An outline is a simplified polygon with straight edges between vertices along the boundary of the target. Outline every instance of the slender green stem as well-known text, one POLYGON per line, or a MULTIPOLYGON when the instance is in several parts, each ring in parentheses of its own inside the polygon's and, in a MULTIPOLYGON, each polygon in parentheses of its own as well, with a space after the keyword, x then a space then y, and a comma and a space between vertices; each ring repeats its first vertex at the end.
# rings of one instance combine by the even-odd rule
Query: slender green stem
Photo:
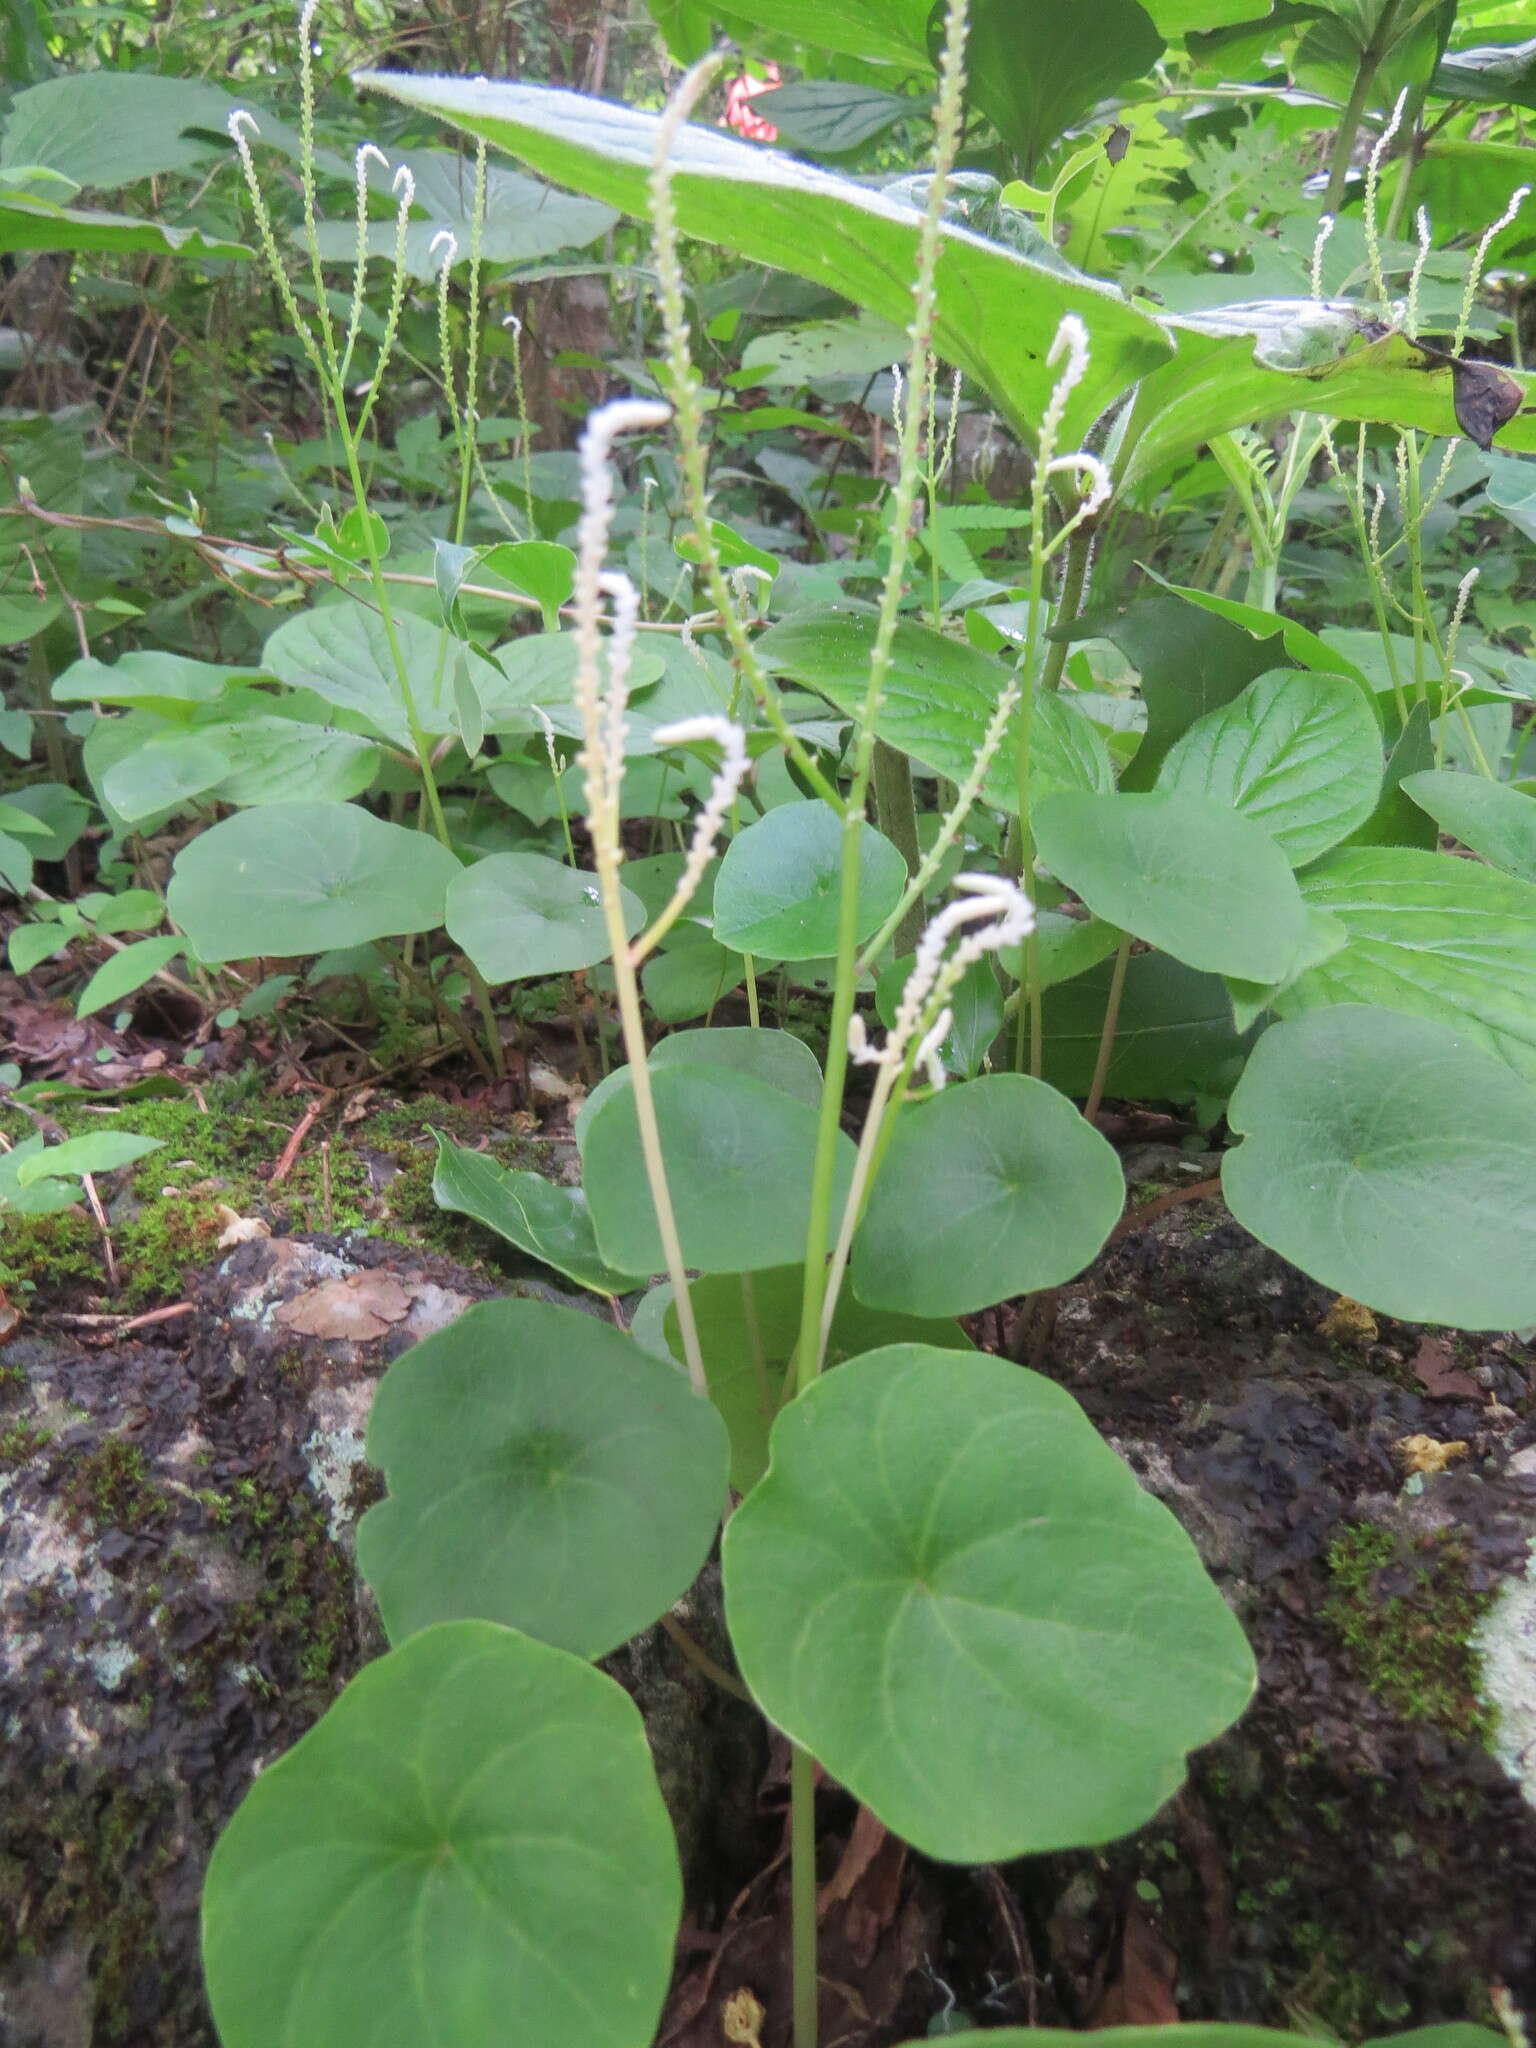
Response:
POLYGON ((1336 213, 1344 197, 1356 142, 1382 58, 1390 45, 1401 0, 1384 0, 1382 11, 1368 44, 1361 52, 1358 69, 1336 135, 1322 207, 1323 212, 1336 213))
POLYGON ((1111 1062, 1131 945, 1131 935, 1126 933, 1116 951, 1095 1067, 1083 1113, 1086 1120, 1091 1123, 1095 1120, 1102 1102, 1111 1062))

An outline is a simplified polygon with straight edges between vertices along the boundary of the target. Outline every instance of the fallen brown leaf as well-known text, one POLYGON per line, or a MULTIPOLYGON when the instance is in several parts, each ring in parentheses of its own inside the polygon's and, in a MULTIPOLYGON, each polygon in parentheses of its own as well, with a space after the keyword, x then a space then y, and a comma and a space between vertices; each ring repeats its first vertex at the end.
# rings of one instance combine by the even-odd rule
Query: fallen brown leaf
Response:
POLYGON ((1115 1978, 1107 1987, 1090 2024, 1097 2028, 1127 2025, 1164 2025, 1177 2023, 1180 2017, 1174 1994, 1178 1961, 1138 1902, 1131 1901, 1120 1941, 1119 1969, 1115 1978))
POLYGON ((386 1334, 390 1326, 406 1317, 413 1301, 409 1292, 387 1273, 363 1272, 323 1282, 276 1308, 275 1320, 299 1333, 328 1341, 372 1341, 386 1334))

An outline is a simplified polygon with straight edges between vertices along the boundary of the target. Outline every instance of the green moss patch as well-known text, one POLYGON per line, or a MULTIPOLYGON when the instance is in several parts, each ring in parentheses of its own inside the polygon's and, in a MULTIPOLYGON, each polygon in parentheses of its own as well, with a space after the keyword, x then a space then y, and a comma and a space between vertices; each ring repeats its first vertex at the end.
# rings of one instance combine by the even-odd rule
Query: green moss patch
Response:
POLYGON ((1469 1639, 1493 1597, 1468 1584, 1463 1551, 1454 1536, 1429 1536, 1409 1541, 1382 1525, 1345 1524, 1327 1552, 1331 1589, 1322 1611, 1325 1619, 1337 1630, 1368 1687, 1404 1722, 1433 1724, 1468 1741, 1486 1743, 1491 1732, 1490 1711, 1478 1696, 1481 1663, 1469 1639), (1387 1590, 1389 1567, 1393 1586, 1407 1572, 1412 1578, 1407 1590, 1387 1590))

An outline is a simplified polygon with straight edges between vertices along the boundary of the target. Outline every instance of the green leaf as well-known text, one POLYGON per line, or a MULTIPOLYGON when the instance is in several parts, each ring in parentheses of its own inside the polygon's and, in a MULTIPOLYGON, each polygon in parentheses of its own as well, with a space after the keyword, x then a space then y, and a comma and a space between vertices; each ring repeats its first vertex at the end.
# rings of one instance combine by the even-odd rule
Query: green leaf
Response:
MULTIPOLYGON (((1164 52, 1165 42, 1139 0, 974 0, 966 49, 967 98, 984 112, 1032 179, 1047 147, 1125 82, 1150 70, 1164 52)), ((942 45, 941 11, 933 19, 930 34, 933 49, 942 45)))
MULTIPOLYGON (((811 1180, 819 1112, 744 1073, 696 1064, 661 1067, 651 1074, 655 1108, 678 1233, 686 1263, 705 1272, 747 1271, 790 1263, 804 1254, 809 1221, 811 1180)), ((658 1273, 667 1263, 654 1217, 639 1135, 633 1086, 605 1099, 587 1126, 583 1151, 585 1185, 600 1250, 606 1261, 626 1271, 658 1273)), ((834 1215, 846 1192, 854 1156, 850 1140, 839 1134, 834 1215)))
POLYGON ((60 1212, 75 1205, 80 1199, 80 1188, 72 1178, 55 1179, 45 1174, 22 1185, 21 1174, 44 1150, 44 1140, 39 1132, 16 1143, 8 1152, 0 1153, 0 1217, 15 1215, 31 1217, 60 1212))
POLYGON ((392 1643, 443 1620, 489 1619, 589 1659, 604 1655, 646 1626, 685 1592, 709 1554, 725 1497, 728 1445, 721 1419, 680 1372, 642 1352, 627 1334, 577 1310, 542 1302, 501 1300, 479 1304, 396 1360, 378 1387, 368 1427, 367 1455, 385 1471, 390 1495, 365 1513, 358 1530, 359 1568, 377 1596, 392 1643))
POLYGON ((72 1178, 117 1170, 163 1147, 163 1140, 120 1130, 99 1130, 61 1141, 27 1158, 19 1167, 17 1181, 23 1189, 45 1178, 72 1178))
POLYGON ((646 962, 640 975, 647 1004, 658 1022, 674 1024, 709 1016, 722 997, 743 983, 746 963, 741 953, 721 946, 699 926, 679 926, 672 939, 646 962))
MULTIPOLYGON (((618 217, 612 208, 551 189, 494 161, 487 166, 485 215, 478 238, 483 261, 521 264, 591 244, 613 227, 618 217)), ((474 240, 474 182, 457 152, 422 148, 392 155, 388 166, 371 165, 368 182, 379 195, 392 194, 391 180, 398 165, 409 166, 415 182, 411 218, 405 235, 405 266, 409 275, 424 282, 437 276, 444 253, 431 247, 440 233, 452 233, 457 244, 455 262, 468 265, 474 240)), ((353 219, 320 223, 318 241, 323 262, 351 264, 355 259, 357 231, 353 219)), ((393 256, 397 236, 393 219, 380 219, 368 228, 369 254, 386 260, 393 256)))
MULTIPOLYGON (((1285 658, 1294 666, 1334 675, 1344 675, 1364 684, 1368 680, 1352 660, 1342 653, 1336 640, 1328 640, 1297 621, 1265 608, 1157 578, 1158 585, 1174 598, 1242 629, 1251 638, 1270 643, 1278 633, 1285 658)), ((1367 636, 1374 644, 1376 635, 1367 636)))
POLYGON ((1234 700, 1253 678, 1284 666, 1284 644, 1279 629, 1261 637, 1238 622, 1216 615, 1176 590, 1150 591, 1119 613, 1087 618, 1080 623, 1079 634, 1096 634, 1111 639, 1139 672, 1141 694, 1147 709, 1147 732, 1120 785, 1127 790, 1150 789, 1170 748, 1199 719, 1234 700))
POLYGON ((1408 775, 1402 785, 1408 796, 1434 819, 1440 829, 1509 874, 1536 884, 1536 798, 1479 776, 1432 770, 1408 775))
MULTIPOLYGON (((609 956, 610 945, 596 877, 540 853, 495 854, 456 875, 447 888, 445 920, 449 934, 492 984, 584 969, 609 956)), ((644 907, 627 891, 623 891, 626 934, 633 935, 644 922, 644 907)))
POLYGON ((1038 850, 1048 869, 1074 890, 1094 913, 1195 968, 1260 981, 1276 981, 1289 970, 1307 934, 1304 906, 1285 856, 1261 827, 1201 796, 1161 790, 1143 795, 1056 795, 1041 806, 1034 817, 1038 850))
POLYGON ((1462 1034, 1435 1020, 1346 1003, 1275 1026, 1263 1036, 1229 1105, 1229 1121, 1244 1141, 1223 1160, 1223 1190, 1234 1217, 1263 1242, 1331 1288, 1397 1318, 1476 1329, 1516 1328, 1536 1321, 1536 1272, 1528 1253, 1536 1233, 1536 1090, 1462 1034))
POLYGON ((752 383, 770 387, 784 385, 798 388, 825 377, 869 377, 905 360, 910 347, 900 327, 866 312, 851 316, 811 322, 755 336, 742 354, 742 368, 752 383))
MULTIPOLYGON (((731 1442, 731 1486, 745 1495, 767 1469, 769 1433, 782 1402, 786 1372, 796 1349, 801 1322, 804 1268, 788 1266, 759 1272, 706 1276, 691 1283, 690 1294, 712 1400, 726 1422, 731 1442)), ((957 1322, 903 1315, 864 1306, 844 1290, 834 1312, 826 1358, 829 1368, 871 1349, 907 1341, 959 1352, 976 1348, 957 1322)), ((680 1363, 684 1355, 675 1304, 669 1299, 663 1322, 667 1346, 680 1363)))
MULTIPOLYGON (((365 720, 374 732, 409 754, 414 748, 385 622, 378 612, 338 602, 294 616, 270 636, 263 651, 268 668, 291 688, 307 690, 365 720)), ((393 628, 409 678, 420 728, 429 738, 441 738, 459 730, 454 688, 455 654, 465 662, 484 710, 488 729, 495 729, 498 711, 517 702, 517 693, 499 668, 414 613, 396 612, 393 628)))
MULTIPOLYGON (((1228 985, 1217 976, 1196 972, 1166 955, 1153 953, 1129 958, 1106 1086, 1108 1095, 1142 1101, 1187 1101, 1196 1095, 1217 1096, 1228 1092, 1241 1071, 1251 1035, 1236 1031, 1228 985)), ((1044 1077, 1066 1094, 1083 1097, 1089 1090, 1102 1034, 1111 969, 1108 963, 1048 990, 1044 999, 1044 1077)))
POLYGON ((1199 719, 1170 750, 1159 771, 1157 787, 1199 795, 1231 807, 1264 827, 1294 866, 1304 866, 1357 829, 1374 812, 1382 779, 1381 735, 1370 699, 1357 683, 1344 678, 1282 669, 1259 676, 1228 705, 1199 719))
POLYGON ((508 2018, 550 2048, 648 2048, 668 1985, 682 1897, 676 1847, 637 1709, 616 1683, 577 1658, 488 1623, 458 1622, 423 1633, 366 1668, 295 1748, 262 1770, 215 1848, 203 1898, 203 1957, 210 2001, 223 2048, 286 2048, 298 2042, 357 2048, 387 2040, 490 2042, 505 2034, 508 2018))
POLYGON ((484 570, 537 600, 552 631, 556 627, 555 613, 570 599, 574 585, 576 558, 572 549, 553 542, 530 541, 500 544, 486 551, 475 567, 476 572, 470 580, 479 581, 484 570))
POLYGON ((0 882, 18 896, 25 894, 32 887, 33 859, 30 842, 0 831, 0 882))
POLYGON ((1536 1070, 1536 886, 1472 863, 1413 848, 1344 848, 1328 856, 1301 881, 1305 901, 1341 920, 1349 934, 1347 946, 1306 971, 1276 996, 1275 1007, 1284 1018, 1336 1003, 1365 1004, 1437 1019, 1531 1078, 1536 1070))
POLYGON ((77 1000, 76 1015, 82 1018, 115 1006, 144 985, 186 949, 186 941, 179 936, 147 938, 130 944, 110 956, 90 978, 77 1000))
MULTIPOLYGON (((961 783, 971 769, 1010 673, 1000 662, 974 648, 918 625, 900 624, 894 635, 890 667, 876 725, 878 737, 932 772, 961 783)), ((860 715, 876 625, 874 613, 830 610, 796 615, 773 628, 756 643, 759 656, 769 670, 807 685, 851 718, 860 715)), ((1113 765, 1098 731, 1061 694, 1036 692, 1032 730, 1030 789, 1032 803, 1062 789, 1109 792, 1114 786, 1113 765)), ((1015 711, 983 787, 984 800, 1012 813, 1018 808, 1015 757, 1019 715, 1015 711)))
POLYGON ((43 837, 27 835, 38 860, 51 862, 62 861, 71 847, 79 841, 92 815, 91 804, 76 791, 61 783, 34 783, 7 793, 6 804, 31 815, 43 830, 43 837))
MULTIPOLYGON (((920 215, 892 196, 702 126, 686 125, 670 151, 680 232, 823 284, 899 326, 908 323, 920 215)), ((1093 336, 1092 362, 1067 411, 1064 446, 1071 446, 1105 406, 1169 353, 1158 323, 1105 286, 1067 275, 947 222, 943 230, 934 349, 988 389, 1026 438, 1032 437, 1055 378, 1046 356, 1063 313, 1077 311, 1093 336)), ((589 193, 637 217, 644 217, 659 116, 555 88, 372 72, 356 80, 492 140, 558 184, 589 193)), ((815 22, 807 38, 825 48, 837 10, 812 0, 793 0, 789 11, 775 0, 774 31, 789 35, 795 3, 815 22)), ((860 11, 876 43, 887 40, 888 9, 865 6, 860 11)), ((923 62, 927 7, 909 26, 923 62)))
MULTIPOLYGON (((718 942, 766 961, 820 959, 837 952, 844 826, 835 812, 823 801, 781 804, 737 834, 726 851, 715 883, 714 932, 718 942)), ((907 881, 906 865, 897 849, 868 824, 860 826, 858 844, 858 918, 856 938, 860 943, 876 931, 898 904, 907 881)))
POLYGON ((42 961, 63 950, 69 939, 56 922, 19 923, 10 931, 7 948, 9 965, 12 973, 18 975, 30 974, 42 961))
POLYGON ((201 961, 209 963, 262 955, 307 954, 435 928, 442 923, 447 888, 461 870, 453 855, 426 834, 381 821, 353 804, 274 804, 234 814, 194 839, 177 857, 168 892, 169 911, 201 961))
POLYGON ((600 1258, 583 1191, 554 1184, 541 1173, 506 1168, 486 1154, 468 1151, 441 1132, 433 1131, 439 1150, 431 1191, 438 1207, 470 1216, 530 1256, 555 1269, 580 1286, 610 1297, 625 1293, 642 1284, 640 1277, 613 1271, 600 1258))
POLYGON ((215 788, 230 773, 233 765, 230 756, 198 735, 172 730, 154 737, 116 760, 102 777, 101 792, 105 803, 131 825, 181 809, 188 801, 215 788))
POLYGON ((365 792, 373 784, 380 761, 379 748, 365 737, 280 716, 257 716, 197 727, 198 739, 223 751, 234 765, 214 792, 220 801, 241 806, 283 802, 345 802, 365 792))
POLYGON ((1124 1207, 1125 1184, 1115 1151, 1057 1090, 1028 1076, 999 1074, 949 1088, 900 1115, 854 1243, 850 1273, 856 1295, 872 1306, 926 1316, 963 1314, 1073 1279, 1098 1254, 1124 1207))
POLYGON ((1536 36, 1521 40, 1445 51, 1429 89, 1442 97, 1474 102, 1536 108, 1536 36))
MULTIPOLYGON (((661 1040, 651 1051, 648 1061, 652 1069, 680 1064, 720 1067, 744 1074, 812 1109, 819 1107, 824 1079, 816 1057, 802 1039, 785 1030, 743 1026, 708 1028, 675 1033, 661 1040)), ((591 1120, 603 1103, 632 1086, 632 1070, 628 1066, 613 1070, 593 1089, 575 1116, 575 1134, 579 1150, 584 1151, 591 1120)))
MULTIPOLYGON (((1160 473, 1220 432, 1300 410, 1455 438, 1462 432, 1456 405, 1456 374, 1448 362, 1429 359, 1396 329, 1371 340, 1364 313, 1351 305, 1339 309, 1300 299, 1224 307, 1201 315, 1168 316, 1167 326, 1177 334, 1178 356, 1145 376, 1129 411, 1117 481, 1125 488, 1160 473)), ((1516 413, 1499 432, 1500 447, 1511 450, 1536 449, 1536 379, 1503 371, 1516 413)), ((1489 218, 1488 212, 1457 213, 1437 204, 1416 170, 1413 196, 1429 204, 1433 218, 1489 218)), ((1494 212, 1509 193, 1506 182, 1494 212)))
MULTIPOLYGON (((1117 928, 1095 918, 1081 919, 1052 910, 1037 910, 1034 940, 1038 956, 1039 985, 1044 990, 1078 977, 1113 954, 1124 935, 1117 928)), ((1003 957, 1015 981, 1026 980, 1026 964, 1023 948, 1008 951, 1003 957)))
POLYGON ((260 677, 261 671, 226 667, 157 650, 129 652, 110 665, 88 656, 74 662, 55 678, 50 691, 55 703, 102 703, 153 712, 170 719, 189 719, 196 708, 216 703, 234 685, 260 677))
POLYGON ((776 38, 851 57, 928 70, 926 28, 932 0, 727 0, 727 5, 710 11, 754 51, 762 41, 749 32, 757 27, 771 31, 776 38))
POLYGON ((852 153, 903 120, 930 118, 926 102, 864 84, 835 79, 803 79, 755 96, 752 110, 777 128, 779 141, 819 157, 852 153))
POLYGON ((192 169, 228 149, 222 140, 229 114, 240 104, 222 89, 202 79, 163 77, 142 70, 80 70, 28 88, 12 100, 0 153, 0 168, 44 166, 61 173, 77 187, 108 191, 149 176, 192 169))
POLYGON ((770 1472, 729 1520, 722 1549, 727 1612, 742 1674, 768 1717, 900 1837, 932 1857, 975 1864, 1110 1840, 1147 1821, 1181 1783, 1186 1751, 1215 1737, 1241 1713, 1254 1688, 1254 1663, 1237 1623, 1172 1514, 1146 1493, 1064 1390, 1034 1373, 992 1357, 903 1344, 863 1356, 820 1378, 782 1413, 773 1429, 770 1472))
POLYGON ((1416 702, 1398 736, 1384 770, 1381 795, 1369 818, 1351 834, 1347 844, 1407 846, 1433 850, 1438 841, 1433 821, 1407 795, 1403 786, 1409 776, 1432 768, 1435 758, 1435 744, 1429 705, 1416 702))
MULTIPOLYGON (((953 990, 947 1004, 954 1022, 937 1050, 939 1060, 948 1073, 966 1078, 978 1074, 1004 1023, 1003 994, 990 959, 973 960, 953 990)), ((876 1012, 887 1030, 893 1025, 903 991, 917 957, 910 954, 892 962, 878 977, 875 993, 876 1012)))

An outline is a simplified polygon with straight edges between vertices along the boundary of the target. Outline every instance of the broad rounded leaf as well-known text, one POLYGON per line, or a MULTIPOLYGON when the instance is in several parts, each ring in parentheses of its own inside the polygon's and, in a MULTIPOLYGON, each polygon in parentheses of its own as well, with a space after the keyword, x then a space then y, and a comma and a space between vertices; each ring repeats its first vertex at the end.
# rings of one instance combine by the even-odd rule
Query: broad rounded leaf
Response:
MULTIPOLYGON (((788 1031, 763 1027, 739 1026, 675 1032, 660 1041, 648 1055, 652 1070, 677 1064, 709 1065, 738 1071, 815 1109, 820 1102, 823 1079, 817 1058, 804 1041, 788 1031)), ((598 1083, 576 1113, 574 1129, 579 1149, 584 1150, 592 1119, 605 1101, 632 1086, 632 1072, 627 1066, 613 1070, 598 1083)))
MULTIPOLYGON (((778 805, 731 840, 714 885, 714 934, 720 943, 768 961, 819 959, 837 952, 844 826, 835 812, 820 800, 778 805)), ((895 908, 907 883, 906 865, 896 847, 866 823, 859 833, 858 941, 869 937, 895 908)))
POLYGON ((1347 678, 1283 669, 1257 676, 1231 703, 1199 719, 1170 750, 1158 774, 1159 789, 1191 792, 1227 805, 1264 827, 1294 866, 1304 865, 1347 837, 1373 813, 1382 786, 1382 732, 1365 691, 1347 678))
POLYGON ((199 727, 197 737, 222 749, 233 765, 216 789, 217 800, 239 806, 298 801, 348 801, 370 788, 379 767, 379 747, 359 735, 278 716, 246 716, 238 722, 199 727))
POLYGON ((1263 829, 1204 797, 1162 791, 1104 796, 1065 794, 1050 798, 1035 815, 1038 850, 1049 869, 1078 894, 1094 913, 1195 968, 1257 981, 1276 981, 1290 969, 1307 934, 1304 906, 1285 856, 1263 829))
POLYGON ((721 1419, 680 1373, 643 1352, 624 1332, 579 1311, 529 1299, 481 1303, 395 1361, 379 1386, 368 1427, 368 1456, 385 1470, 390 1496, 366 1512, 358 1529, 358 1558, 394 1643, 438 1621, 476 1618, 501 1622, 581 1656, 600 1657, 648 1624, 686 1590, 708 1555, 724 1498, 728 1446, 721 1419))
POLYGON ((1062 1284, 1080 1272, 1100 1251, 1124 1206, 1125 1184, 1115 1151, 1065 1097, 1042 1081, 1019 1075, 995 1075, 953 1086, 901 1114, 854 1242, 851 1275, 855 1292, 869 1305, 928 1316, 968 1313, 1023 1293, 1062 1284))
POLYGON ((102 777, 102 793, 105 803, 133 825, 180 808, 189 800, 215 788, 230 772, 234 762, 229 754, 199 735, 173 731, 150 740, 117 760, 102 777))
POLYGON ((375 2048, 384 2041, 501 2043, 514 2014, 518 2033, 549 2048, 648 2048, 670 1977, 682 1897, 676 1847, 638 1711, 617 1684, 579 1659, 489 1623, 459 1622, 428 1631, 363 1669, 309 1734, 257 1778, 214 1851, 203 1899, 203 1956, 210 2000, 223 2048, 375 2048))
POLYGON ((198 836, 178 855, 167 895, 170 913, 204 963, 261 955, 307 954, 435 928, 442 922, 446 889, 461 870, 453 855, 425 834, 379 820, 353 804, 267 805, 235 814, 198 836))
POLYGON ((554 1268, 584 1288, 614 1297, 640 1285, 642 1277, 613 1271, 601 1261, 583 1191, 552 1182, 542 1173, 505 1167, 487 1154, 467 1150, 439 1131, 435 1133, 439 1149, 432 1190, 437 1207, 468 1215, 532 1257, 554 1268))
MULTIPOLYGON (((731 1485, 746 1494, 767 1469, 769 1433, 782 1403, 785 1374, 797 1346, 801 1323, 803 1267, 791 1266, 750 1273, 710 1275, 692 1282, 690 1292, 711 1398, 727 1424, 731 1442, 731 1485)), ((833 1366, 863 1352, 901 1342, 922 1343, 941 1349, 972 1351, 975 1347, 958 1322, 907 1316, 864 1306, 845 1289, 836 1303, 825 1363, 833 1366)), ((676 1307, 669 1296, 663 1321, 666 1348, 682 1363, 684 1354, 676 1307)))
POLYGON ((1143 1490, 1064 1390, 1038 1375, 994 1357, 903 1344, 869 1354, 825 1375, 781 1413, 773 1431, 769 1472, 728 1523, 723 1550, 727 1614, 742 1673, 766 1714, 896 1833, 930 1856, 973 1864, 1109 1840, 1145 1822, 1181 1783, 1186 1751, 1217 1736, 1244 1709, 1254 1684, 1253 1660, 1237 1623, 1172 1514, 1143 1490))
POLYGON ((1484 777, 1446 771, 1424 771, 1404 777, 1402 788, 1445 832, 1485 858, 1490 864, 1526 881, 1536 884, 1536 798, 1484 777))
POLYGON ((1229 1105, 1229 1121, 1244 1141, 1223 1159, 1223 1188, 1233 1215, 1253 1234, 1324 1284, 1391 1316, 1476 1329, 1517 1327, 1536 1322, 1536 1273, 1529 1255, 1536 1229, 1536 1091, 1478 1045, 1441 1022, 1345 1003, 1275 1026, 1262 1038, 1229 1105))
MULTIPOLYGON (((898 625, 876 725, 879 738, 923 766, 958 783, 969 775, 1010 673, 997 658, 918 624, 898 625)), ((877 621, 873 612, 827 609, 787 618, 757 641, 758 656, 771 671, 807 685, 851 718, 860 715, 877 621)), ((1060 790, 1112 791, 1114 767, 1099 731, 1062 694, 1037 691, 1032 726, 1029 784, 1032 803, 1060 790)), ((1016 742, 1019 716, 1016 710, 982 788, 987 801, 1005 810, 1017 812, 1016 742)))
MULTIPOLYGON (((266 642, 263 655, 271 672, 293 688, 304 689, 364 719, 376 734, 408 752, 413 751, 411 733, 389 633, 379 612, 335 602, 294 616, 277 629, 266 642)), ((431 739, 457 732, 454 681, 465 668, 483 708, 488 729, 495 729, 498 711, 517 694, 501 669, 416 614, 399 610, 394 619, 394 644, 400 650, 421 731, 431 739)))
MULTIPOLYGON (((685 1263, 703 1271, 747 1271, 792 1263, 805 1253, 819 1112, 745 1073, 715 1066, 682 1064, 654 1069, 651 1079, 664 1162, 685 1263)), ((626 1271, 661 1272, 666 1258, 654 1218, 638 1127, 635 1091, 630 1085, 607 1098, 587 1126, 583 1155, 586 1192, 604 1260, 626 1271)), ((834 1215, 845 1194, 852 1168, 853 1144, 839 1133, 834 1215)))
POLYGON ((1273 1005, 1283 1017, 1339 1002, 1373 1005, 1447 1022, 1530 1078, 1536 1078, 1536 886, 1465 860, 1405 847, 1343 848, 1328 856, 1301 881, 1306 902, 1342 921, 1349 943, 1277 992, 1273 1005))
MULTIPOLYGON (((596 876, 537 853, 495 854, 460 872, 448 885, 444 921, 450 936, 491 984, 584 969, 609 956, 610 944, 596 876)), ((643 905, 624 890, 625 930, 631 936, 644 921, 643 905)))

